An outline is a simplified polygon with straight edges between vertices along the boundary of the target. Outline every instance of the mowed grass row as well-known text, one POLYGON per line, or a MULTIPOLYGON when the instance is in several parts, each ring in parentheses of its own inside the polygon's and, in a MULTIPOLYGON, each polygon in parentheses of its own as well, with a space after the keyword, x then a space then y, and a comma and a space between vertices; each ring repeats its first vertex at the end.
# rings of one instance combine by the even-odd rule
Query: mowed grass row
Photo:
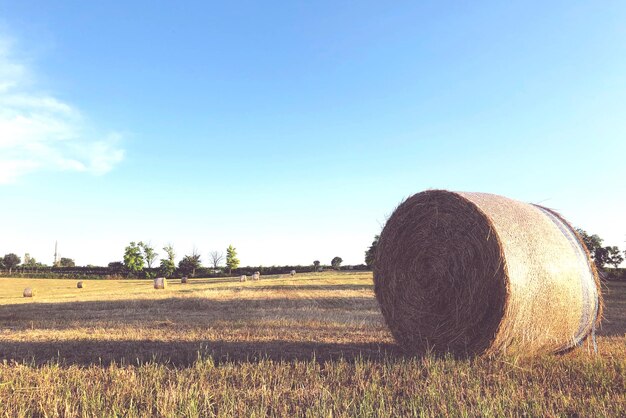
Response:
POLYGON ((263 278, 260 282, 196 279, 186 286, 171 280, 168 290, 153 290, 150 281, 87 281, 85 289, 75 289, 75 281, 0 279, 0 415, 13 416, 386 416, 539 415, 626 416, 626 284, 614 283, 606 288, 607 319, 598 339, 600 354, 591 354, 587 345, 564 355, 530 359, 496 358, 488 359, 410 358, 398 350, 384 324, 373 294, 371 273, 326 273, 322 274, 263 278), (27 285, 39 290, 35 299, 22 299, 21 292, 27 285))

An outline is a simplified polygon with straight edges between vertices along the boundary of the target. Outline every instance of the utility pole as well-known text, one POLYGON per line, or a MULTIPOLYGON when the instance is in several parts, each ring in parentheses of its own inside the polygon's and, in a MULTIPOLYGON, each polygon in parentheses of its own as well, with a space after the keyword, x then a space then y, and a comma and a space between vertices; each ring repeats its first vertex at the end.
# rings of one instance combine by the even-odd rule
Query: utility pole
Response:
POLYGON ((58 267, 59 263, 58 258, 58 254, 57 250, 58 248, 58 243, 59 242, 55 241, 55 245, 54 260, 53 266, 56 267, 58 267))

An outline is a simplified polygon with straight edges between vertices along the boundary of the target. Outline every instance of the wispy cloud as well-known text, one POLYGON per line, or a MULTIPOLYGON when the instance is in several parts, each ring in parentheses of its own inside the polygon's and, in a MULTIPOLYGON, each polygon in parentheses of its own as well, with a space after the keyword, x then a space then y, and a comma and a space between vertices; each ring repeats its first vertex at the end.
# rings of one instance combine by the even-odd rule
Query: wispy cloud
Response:
POLYGON ((99 133, 89 124, 77 108, 33 87, 33 76, 27 66, 19 61, 12 53, 11 42, 0 35, 0 184, 13 183, 26 174, 42 171, 72 171, 102 175, 114 168, 124 157, 124 151, 121 147, 121 135, 115 132, 99 133))

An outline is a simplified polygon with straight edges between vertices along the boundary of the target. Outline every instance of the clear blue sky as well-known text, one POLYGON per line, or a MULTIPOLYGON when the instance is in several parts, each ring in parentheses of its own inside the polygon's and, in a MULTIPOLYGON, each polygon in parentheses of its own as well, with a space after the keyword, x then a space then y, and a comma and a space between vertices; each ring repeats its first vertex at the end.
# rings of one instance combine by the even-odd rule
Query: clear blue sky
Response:
POLYGON ((39 260, 50 264, 56 239, 61 253, 81 264, 103 264, 121 259, 124 246, 131 240, 151 241, 158 248, 171 241, 180 256, 196 247, 206 260, 208 252, 234 244, 244 265, 309 264, 316 258, 327 264, 337 254, 347 263, 362 263, 364 251, 400 199, 428 188, 491 192, 556 208, 575 224, 604 237, 607 243, 626 248, 626 3, 622 1, 486 2, 214 2, 64 2, 0 0, 0 198, 2 209, 0 252, 29 253, 39 260))

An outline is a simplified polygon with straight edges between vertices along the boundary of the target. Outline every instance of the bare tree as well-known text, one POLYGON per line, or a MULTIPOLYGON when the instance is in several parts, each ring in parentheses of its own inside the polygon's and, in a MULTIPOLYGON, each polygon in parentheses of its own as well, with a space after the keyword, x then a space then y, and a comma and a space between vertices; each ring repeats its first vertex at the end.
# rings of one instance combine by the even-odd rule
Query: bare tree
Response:
POLYGON ((213 264, 213 268, 217 269, 218 268, 220 263, 223 261, 224 257, 223 253, 218 251, 212 251, 209 255, 209 262, 213 264))

